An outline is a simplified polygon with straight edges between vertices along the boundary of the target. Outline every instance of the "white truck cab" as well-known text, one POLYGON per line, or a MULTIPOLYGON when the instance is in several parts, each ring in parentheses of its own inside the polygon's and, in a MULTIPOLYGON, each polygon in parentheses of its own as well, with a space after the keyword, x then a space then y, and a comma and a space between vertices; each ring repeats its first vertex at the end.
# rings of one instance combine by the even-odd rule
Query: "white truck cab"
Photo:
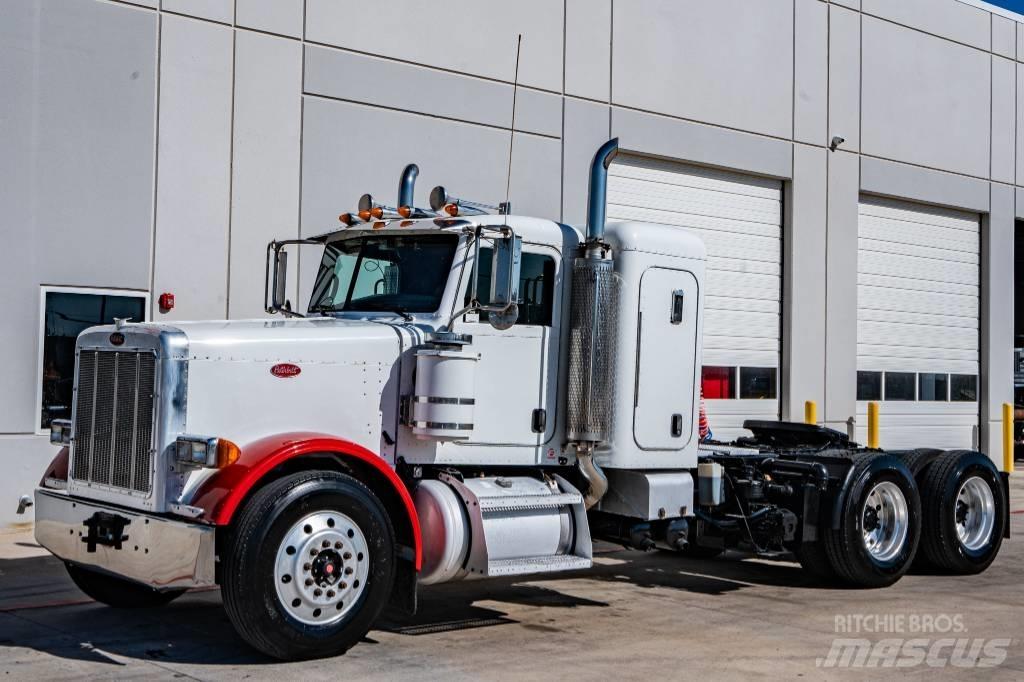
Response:
POLYGON ((456 580, 589 568, 594 539, 708 557, 734 547, 769 557, 792 553, 820 579, 876 588, 899 580, 916 557, 951 572, 978 573, 991 564, 1009 527, 1006 479, 982 453, 923 450, 888 453, 851 444, 846 435, 811 425, 749 421, 751 436, 732 443, 699 443, 698 420, 706 252, 700 239, 676 227, 604 220, 606 171, 619 146, 614 139, 599 148, 592 166, 586 230, 547 220, 492 212, 435 188, 429 210, 413 206, 414 165, 404 172, 395 209, 363 196, 358 214, 342 214, 343 227, 302 243, 322 250, 309 302, 301 313, 286 300, 289 240, 268 245, 267 308, 278 319, 172 323, 126 323, 89 329, 79 336, 72 420, 55 422, 50 440, 63 447, 45 472, 35 496, 37 541, 66 562, 73 580, 92 597, 115 606, 160 605, 193 587, 220 585, 228 615, 244 639, 275 658, 292 659, 337 654, 359 641, 388 602, 414 611, 418 586, 456 580))

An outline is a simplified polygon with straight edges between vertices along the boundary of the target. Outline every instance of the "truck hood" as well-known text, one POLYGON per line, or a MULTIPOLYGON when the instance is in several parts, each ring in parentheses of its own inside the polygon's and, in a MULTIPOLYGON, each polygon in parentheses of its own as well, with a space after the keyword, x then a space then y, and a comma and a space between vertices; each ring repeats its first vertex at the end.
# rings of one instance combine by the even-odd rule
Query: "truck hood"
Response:
POLYGON ((395 325, 383 322, 322 318, 294 319, 279 320, 250 320, 185 322, 168 324, 167 329, 181 331, 187 337, 189 354, 192 359, 225 360, 258 360, 326 362, 378 359, 378 350, 390 349, 384 353, 393 357, 399 340, 399 331, 395 325))

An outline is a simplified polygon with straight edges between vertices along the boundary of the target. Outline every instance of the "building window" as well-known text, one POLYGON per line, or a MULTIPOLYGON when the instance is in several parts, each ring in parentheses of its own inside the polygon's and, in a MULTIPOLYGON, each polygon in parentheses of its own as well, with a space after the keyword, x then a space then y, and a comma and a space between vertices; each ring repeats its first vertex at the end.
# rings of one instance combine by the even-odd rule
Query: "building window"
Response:
POLYGON ((884 399, 888 401, 911 401, 915 400, 915 373, 911 372, 886 372, 884 378, 884 384, 885 388, 884 399))
POLYGON ((739 399, 775 399, 777 392, 776 388, 777 382, 776 378, 777 372, 776 368, 740 367, 739 399))
POLYGON ((708 399, 730 399, 735 397, 736 367, 712 366, 703 366, 702 371, 701 387, 703 398, 708 399))
POLYGON ((965 402, 972 402, 977 401, 977 375, 952 374, 950 380, 950 398, 952 401, 965 402))
POLYGON ((868 401, 876 401, 882 399, 882 372, 874 371, 857 371, 857 400, 868 401))
POLYGON ((128 318, 139 322, 146 318, 147 294, 121 291, 43 287, 41 306, 42 331, 40 399, 40 431, 48 430, 52 419, 70 419, 74 379, 76 339, 79 333, 92 326, 113 323, 115 318, 128 318))
POLYGON ((948 401, 948 375, 943 373, 920 373, 918 376, 918 400, 923 401, 948 401))
MULTIPOLYGON (((555 261, 552 257, 535 253, 523 252, 522 256, 519 287, 519 296, 517 325, 531 325, 552 326, 554 304, 555 261)), ((480 273, 477 296, 481 304, 486 305, 490 302, 491 276, 493 253, 491 248, 481 247, 479 261, 480 273)), ((485 323, 488 319, 488 313, 480 310, 479 321, 485 323)), ((465 305, 469 304, 471 289, 466 290, 465 305)))

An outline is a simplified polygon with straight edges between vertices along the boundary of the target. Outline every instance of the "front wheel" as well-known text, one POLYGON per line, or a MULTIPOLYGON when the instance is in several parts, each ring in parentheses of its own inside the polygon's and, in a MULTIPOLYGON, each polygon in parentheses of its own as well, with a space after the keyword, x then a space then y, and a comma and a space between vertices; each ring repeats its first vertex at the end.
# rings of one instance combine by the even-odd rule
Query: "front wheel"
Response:
POLYGON ((294 660, 331 656, 343 653, 366 634, 389 598, 394 579, 395 563, 394 535, 388 516, 379 500, 365 485, 349 476, 334 472, 302 472, 277 480, 256 493, 242 509, 223 563, 222 591, 225 608, 238 633, 253 647, 277 659, 294 660))

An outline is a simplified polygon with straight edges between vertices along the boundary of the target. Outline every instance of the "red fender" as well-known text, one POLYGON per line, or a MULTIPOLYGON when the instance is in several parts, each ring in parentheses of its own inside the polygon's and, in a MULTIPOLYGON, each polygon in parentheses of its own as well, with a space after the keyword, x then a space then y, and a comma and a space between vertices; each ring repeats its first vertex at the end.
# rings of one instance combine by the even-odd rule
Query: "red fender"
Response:
POLYGON ((69 458, 69 446, 63 446, 48 466, 44 474, 39 483, 40 487, 44 487, 44 481, 49 478, 66 481, 68 480, 69 458))
POLYGON ((243 446, 237 461, 221 470, 201 484, 190 504, 204 510, 203 519, 217 525, 228 525, 241 503, 260 479, 275 467, 287 460, 307 454, 320 453, 335 454, 343 460, 358 460, 372 467, 385 477, 403 503, 412 530, 416 569, 420 570, 422 558, 421 530, 418 517, 411 495, 397 473, 380 456, 353 442, 322 434, 302 432, 272 435, 243 446))

